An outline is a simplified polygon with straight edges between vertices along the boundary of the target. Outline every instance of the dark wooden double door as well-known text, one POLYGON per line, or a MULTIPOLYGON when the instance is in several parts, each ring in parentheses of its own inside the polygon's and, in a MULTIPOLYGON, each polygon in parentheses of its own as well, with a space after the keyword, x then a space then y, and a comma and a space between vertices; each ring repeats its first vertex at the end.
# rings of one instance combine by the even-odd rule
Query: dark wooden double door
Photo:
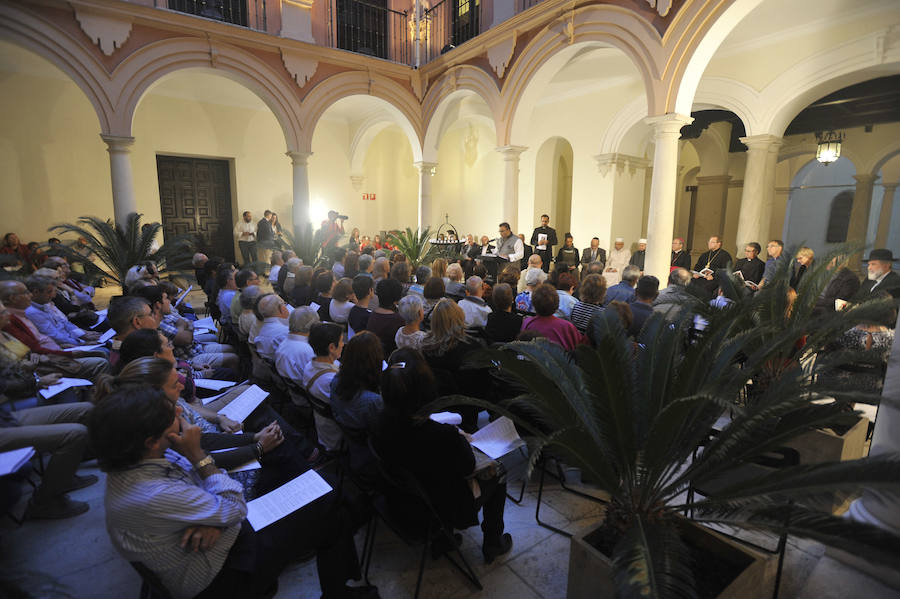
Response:
POLYGON ((234 245, 232 235, 233 221, 231 208, 230 169, 229 161, 157 155, 157 166, 163 230, 166 238, 176 235, 194 235, 198 240, 198 250, 211 257, 217 256, 229 261, 234 261, 234 245))

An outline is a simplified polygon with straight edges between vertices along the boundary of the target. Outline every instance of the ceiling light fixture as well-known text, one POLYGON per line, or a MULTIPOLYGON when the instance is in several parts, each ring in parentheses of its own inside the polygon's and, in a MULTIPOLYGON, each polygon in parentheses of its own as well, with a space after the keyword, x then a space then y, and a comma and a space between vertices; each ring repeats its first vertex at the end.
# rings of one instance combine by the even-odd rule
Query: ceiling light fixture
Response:
POLYGON ((816 157, 817 161, 827 166, 835 161, 841 156, 842 142, 845 136, 843 133, 837 133, 833 130, 824 133, 816 131, 817 145, 816 157))

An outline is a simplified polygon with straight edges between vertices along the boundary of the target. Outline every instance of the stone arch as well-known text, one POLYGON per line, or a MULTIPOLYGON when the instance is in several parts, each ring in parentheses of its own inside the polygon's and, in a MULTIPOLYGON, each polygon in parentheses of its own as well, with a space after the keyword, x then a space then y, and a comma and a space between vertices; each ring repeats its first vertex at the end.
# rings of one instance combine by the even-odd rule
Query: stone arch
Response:
POLYGON ((116 119, 113 125, 120 135, 130 136, 134 116, 137 106, 148 90, 167 75, 180 70, 198 68, 226 77, 245 87, 257 95, 271 110, 284 132, 287 152, 302 151, 301 142, 303 131, 295 109, 298 102, 290 81, 266 63, 250 53, 228 44, 196 38, 174 38, 149 44, 125 58, 115 71, 114 78, 118 86, 116 106, 116 119))
POLYGON ((36 16, 14 4, 2 3, 0 7, 0 39, 4 40, 22 47, 40 56, 65 73, 82 91, 90 102, 97 116, 102 134, 111 134, 114 109, 114 102, 108 90, 110 79, 109 75, 99 60, 68 32, 36 16))
MULTIPOLYGON (((492 116, 494 130, 498 133, 497 116, 500 104, 500 93, 494 80, 482 69, 468 65, 462 65, 449 70, 430 88, 422 104, 423 121, 425 128, 423 147, 423 159, 427 162, 435 162, 441 136, 443 120, 454 101, 466 95, 474 95, 481 99, 487 106, 492 116)), ((498 136, 498 146, 501 144, 498 136)))
POLYGON ((711 108, 725 109, 737 115, 743 123, 747 137, 765 133, 761 127, 759 116, 756 114, 757 108, 760 104, 759 93, 749 85, 734 79, 717 77, 707 77, 702 80, 695 94, 692 110, 711 108))
POLYGON ((621 147, 623 141, 630 131, 647 117, 647 108, 645 99, 638 97, 621 109, 613 118, 600 141, 599 152, 602 154, 619 152, 623 151, 621 147))
POLYGON ((658 87, 664 60, 664 54, 659 35, 650 23, 632 11, 613 5, 591 5, 574 11, 549 24, 531 40, 510 69, 501 92, 503 103, 499 121, 502 127, 498 134, 501 145, 520 145, 522 140, 517 139, 516 124, 522 113, 521 105, 528 90, 540 85, 540 78, 549 80, 573 53, 590 44, 602 47, 613 47, 623 52, 631 61, 643 81, 647 102, 646 114, 651 114, 657 103, 658 87), (571 33, 566 29, 574 23, 571 33))
POLYGON ((393 123, 377 116, 369 119, 358 128, 350 144, 350 173, 355 174, 362 173, 366 154, 370 145, 378 134, 395 123, 393 123))
POLYGON ((383 105, 391 114, 409 140, 415 161, 422 161, 422 123, 419 104, 413 95, 391 79, 370 72, 350 71, 331 76, 316 85, 305 97, 300 108, 300 120, 305 126, 301 142, 305 151, 311 151, 312 138, 318 121, 327 109, 340 99, 356 95, 369 96, 383 105))
POLYGON ((890 146, 885 150, 879 153, 876 158, 860 167, 859 173, 876 175, 889 160, 898 155, 900 155, 900 141, 897 141, 890 146))

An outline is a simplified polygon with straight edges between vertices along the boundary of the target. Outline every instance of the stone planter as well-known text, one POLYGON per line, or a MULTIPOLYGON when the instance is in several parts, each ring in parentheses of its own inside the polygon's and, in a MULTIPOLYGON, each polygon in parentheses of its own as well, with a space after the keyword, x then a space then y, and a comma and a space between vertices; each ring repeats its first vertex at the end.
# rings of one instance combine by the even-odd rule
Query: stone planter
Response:
MULTIPOLYGON (((718 533, 684 519, 682 536, 689 545, 702 549, 740 567, 740 573, 718 594, 717 599, 755 599, 771 595, 776 566, 774 557, 740 544, 718 533)), ((572 537, 566 599, 596 599, 616 596, 611 559, 584 539, 596 529, 592 529, 572 537)))
MULTIPOLYGON (((799 454, 801 464, 808 464, 859 459, 865 456, 865 443, 869 419, 862 417, 843 435, 838 435, 829 430, 820 429, 807 432, 793 439, 785 445, 796 450, 799 454)), ((839 515, 849 507, 850 498, 835 497, 832 501, 810 506, 839 515)))

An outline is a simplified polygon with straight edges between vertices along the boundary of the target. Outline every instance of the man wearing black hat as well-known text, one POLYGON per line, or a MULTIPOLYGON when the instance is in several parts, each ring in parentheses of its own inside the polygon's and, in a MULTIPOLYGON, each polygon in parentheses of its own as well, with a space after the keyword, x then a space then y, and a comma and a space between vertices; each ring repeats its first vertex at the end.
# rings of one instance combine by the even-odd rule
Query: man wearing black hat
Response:
POLYGON ((880 292, 885 291, 889 293, 896 299, 900 296, 900 276, 892 270, 894 260, 891 249, 880 248, 871 250, 867 264, 867 279, 862 284, 857 295, 857 299, 866 299, 880 292))

